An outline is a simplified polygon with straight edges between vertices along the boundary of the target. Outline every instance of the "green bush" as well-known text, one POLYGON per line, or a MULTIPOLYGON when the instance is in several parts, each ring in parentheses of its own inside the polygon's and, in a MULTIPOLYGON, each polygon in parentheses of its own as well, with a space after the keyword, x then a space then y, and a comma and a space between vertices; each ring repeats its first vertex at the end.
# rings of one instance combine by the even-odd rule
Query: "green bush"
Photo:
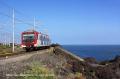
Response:
POLYGON ((25 76, 20 78, 21 79, 55 79, 53 71, 43 66, 39 63, 34 62, 34 64, 33 62, 30 66, 30 69, 25 71, 25 73, 24 71, 25 76))

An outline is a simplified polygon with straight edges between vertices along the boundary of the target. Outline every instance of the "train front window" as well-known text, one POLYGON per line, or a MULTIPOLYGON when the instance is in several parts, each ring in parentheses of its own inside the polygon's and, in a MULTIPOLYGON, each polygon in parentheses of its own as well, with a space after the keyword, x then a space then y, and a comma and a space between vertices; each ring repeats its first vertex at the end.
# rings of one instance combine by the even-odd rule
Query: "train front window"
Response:
POLYGON ((27 41, 28 40, 33 41, 34 39, 34 34, 24 34, 23 37, 23 41, 27 41))

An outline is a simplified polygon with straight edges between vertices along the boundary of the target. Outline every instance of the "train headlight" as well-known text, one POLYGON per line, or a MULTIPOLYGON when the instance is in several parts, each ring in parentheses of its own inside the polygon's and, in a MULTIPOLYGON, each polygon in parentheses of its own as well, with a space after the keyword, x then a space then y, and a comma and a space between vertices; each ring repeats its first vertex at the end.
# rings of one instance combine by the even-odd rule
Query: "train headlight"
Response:
POLYGON ((27 47, 25 45, 21 45, 21 47, 27 47))
POLYGON ((38 44, 34 44, 35 48, 37 45, 38 44))

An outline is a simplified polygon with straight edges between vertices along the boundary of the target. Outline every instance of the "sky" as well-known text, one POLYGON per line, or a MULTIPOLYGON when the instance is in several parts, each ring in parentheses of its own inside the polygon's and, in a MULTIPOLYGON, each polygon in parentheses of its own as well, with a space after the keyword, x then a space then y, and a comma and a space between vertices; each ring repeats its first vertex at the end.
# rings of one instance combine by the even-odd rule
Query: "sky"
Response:
MULTIPOLYGON (((43 31, 47 30, 47 32, 50 36, 53 43, 66 44, 73 45, 71 44, 84 45, 104 45, 115 44, 119 45, 120 43, 120 0, 0 0, 0 5, 3 5, 0 8, 3 13, 11 14, 12 11, 10 7, 15 8, 15 17, 16 17, 26 22, 29 21, 32 23, 33 23, 33 18, 35 17, 38 22, 39 20, 39 23, 40 25, 36 27, 37 30, 45 32, 43 31), (3 2, 9 5, 9 6, 6 5, 2 3, 3 2)), ((16 23, 16 33, 20 35, 20 32, 32 27, 32 26, 29 25, 16 23)))

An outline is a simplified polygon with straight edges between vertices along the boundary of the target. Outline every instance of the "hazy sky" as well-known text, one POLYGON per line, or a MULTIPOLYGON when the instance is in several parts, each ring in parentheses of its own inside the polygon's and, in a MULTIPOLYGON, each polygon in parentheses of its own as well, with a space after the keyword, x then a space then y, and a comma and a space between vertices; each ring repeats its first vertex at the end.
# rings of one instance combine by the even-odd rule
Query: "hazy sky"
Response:
MULTIPOLYGON (((21 12, 21 14, 16 12, 16 17, 18 17, 18 18, 26 21, 29 20, 32 22, 33 22, 33 17, 35 16, 37 20, 40 20, 41 24, 42 25, 36 28, 41 30, 46 29, 47 29, 49 33, 52 40, 52 42, 56 43, 65 44, 100 44, 120 44, 120 0, 3 0, 4 2, 13 7, 20 12, 21 12), (24 19, 21 18, 24 17, 24 19)), ((27 29, 29 25, 24 25, 20 24, 16 24, 16 30, 19 32, 21 32, 27 29)), ((1 3, 0 3, 1 5, 3 4, 1 3)))

